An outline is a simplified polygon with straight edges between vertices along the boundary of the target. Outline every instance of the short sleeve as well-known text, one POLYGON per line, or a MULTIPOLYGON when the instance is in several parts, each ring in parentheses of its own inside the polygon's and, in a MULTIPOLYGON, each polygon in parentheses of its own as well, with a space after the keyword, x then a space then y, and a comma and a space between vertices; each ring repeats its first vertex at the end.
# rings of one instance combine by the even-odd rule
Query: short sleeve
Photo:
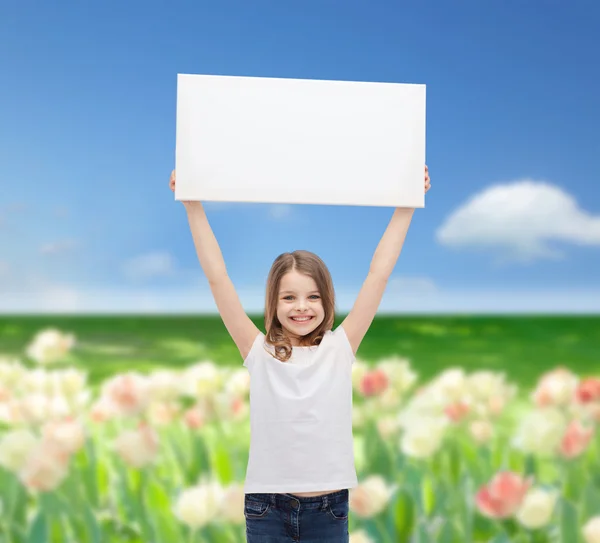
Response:
POLYGON ((254 341, 248 354, 243 362, 243 366, 251 370, 255 359, 262 354, 265 336, 260 330, 254 341))
POLYGON ((332 333, 339 347, 342 351, 353 364, 356 359, 356 357, 353 351, 351 345, 344 329, 341 323, 332 333))

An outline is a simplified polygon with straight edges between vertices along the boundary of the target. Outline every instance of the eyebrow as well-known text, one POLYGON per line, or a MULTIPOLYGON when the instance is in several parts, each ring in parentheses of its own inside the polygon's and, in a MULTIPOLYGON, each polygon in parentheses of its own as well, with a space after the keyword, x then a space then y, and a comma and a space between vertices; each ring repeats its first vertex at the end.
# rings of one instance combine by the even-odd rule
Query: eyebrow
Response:
MULTIPOLYGON (((291 290, 286 290, 284 291, 280 291, 280 294, 291 293, 295 293, 295 291, 291 290)), ((310 291, 309 294, 316 293, 320 292, 317 290, 312 290, 314 291, 310 291)))

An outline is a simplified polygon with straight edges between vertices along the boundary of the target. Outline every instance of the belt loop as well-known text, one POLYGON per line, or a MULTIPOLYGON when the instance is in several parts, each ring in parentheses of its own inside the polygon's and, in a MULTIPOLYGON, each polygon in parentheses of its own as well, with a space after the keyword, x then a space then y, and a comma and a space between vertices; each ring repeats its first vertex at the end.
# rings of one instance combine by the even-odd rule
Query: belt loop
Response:
POLYGON ((326 495, 323 496, 323 500, 322 509, 323 511, 327 509, 328 503, 328 496, 326 495))
POLYGON ((274 493, 270 494, 270 501, 273 507, 277 506, 276 505, 276 495, 277 494, 274 493))

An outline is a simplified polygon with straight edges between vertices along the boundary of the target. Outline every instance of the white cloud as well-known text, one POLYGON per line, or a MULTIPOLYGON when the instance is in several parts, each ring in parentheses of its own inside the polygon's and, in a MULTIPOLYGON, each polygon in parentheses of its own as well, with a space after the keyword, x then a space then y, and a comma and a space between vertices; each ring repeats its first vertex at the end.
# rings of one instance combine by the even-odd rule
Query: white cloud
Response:
POLYGON ((134 257, 124 263, 123 268, 123 272, 129 279, 142 279, 156 277, 162 277, 170 275, 174 272, 175 268, 174 260, 170 254, 166 252, 153 252, 134 257))
POLYGON ((40 248, 40 253, 47 255, 55 255, 65 253, 75 249, 80 246, 80 243, 74 240, 61 240, 63 241, 52 242, 44 244, 40 248))
POLYGON ((594 216, 582 209, 573 197, 560 188, 549 183, 527 180, 493 186, 476 195, 455 211, 436 232, 437 240, 444 245, 458 248, 469 247, 495 250, 500 260, 508 261, 529 262, 538 259, 558 259, 564 256, 562 252, 551 246, 552 241, 580 245, 600 245, 600 216, 594 216))

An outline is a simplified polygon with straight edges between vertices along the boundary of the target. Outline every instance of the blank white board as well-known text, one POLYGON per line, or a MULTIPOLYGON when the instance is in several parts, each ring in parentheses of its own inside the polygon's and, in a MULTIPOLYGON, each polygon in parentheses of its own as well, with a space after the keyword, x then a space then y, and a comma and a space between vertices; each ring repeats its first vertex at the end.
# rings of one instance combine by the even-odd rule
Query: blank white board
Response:
POLYGON ((175 200, 403 207, 424 207, 425 121, 425 85, 321 80, 177 74, 176 164, 177 176, 175 200))

